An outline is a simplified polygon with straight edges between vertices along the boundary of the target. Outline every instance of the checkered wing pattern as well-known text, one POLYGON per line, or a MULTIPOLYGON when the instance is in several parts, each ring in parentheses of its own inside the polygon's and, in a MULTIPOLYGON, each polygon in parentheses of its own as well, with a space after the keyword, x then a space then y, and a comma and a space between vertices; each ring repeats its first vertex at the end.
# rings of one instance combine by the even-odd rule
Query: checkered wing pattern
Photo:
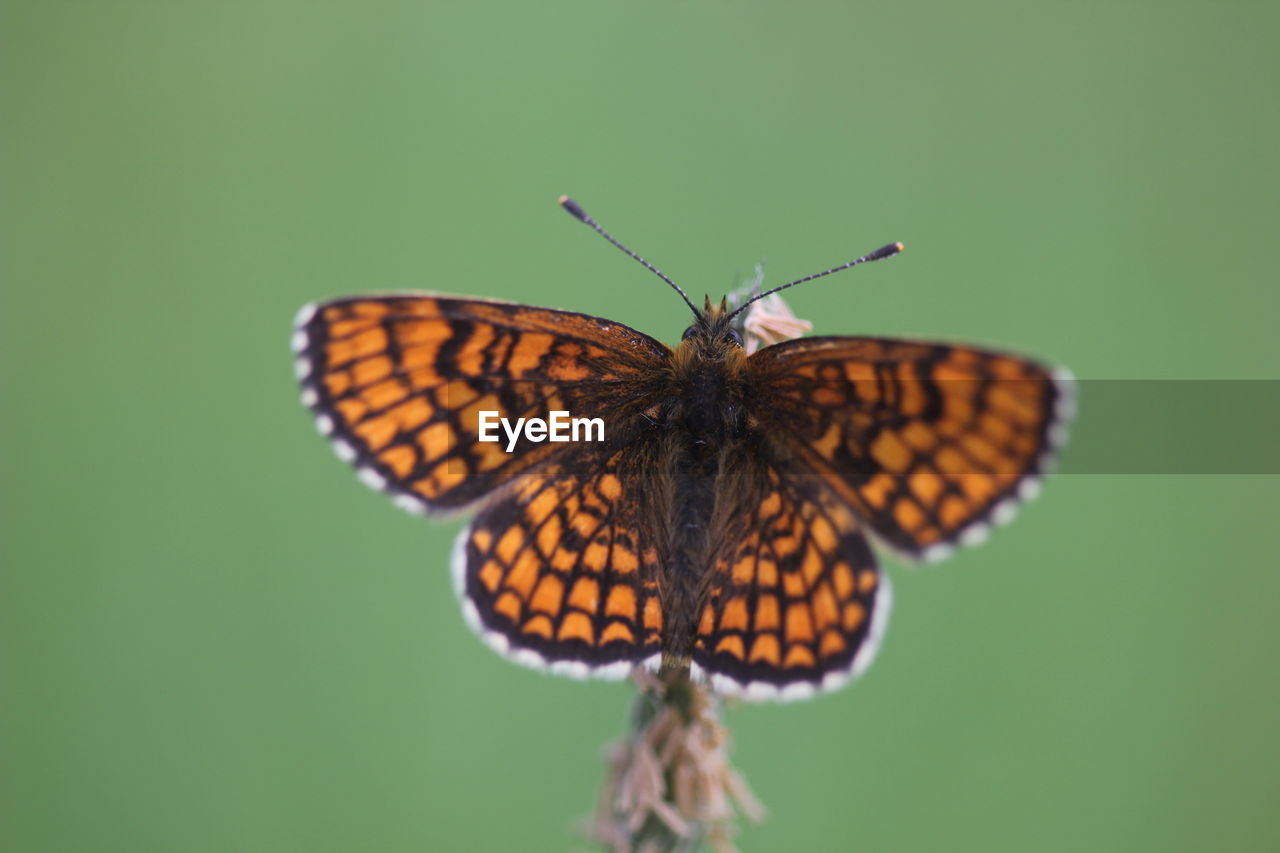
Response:
POLYGON ((454 574, 470 624, 497 650, 524 664, 577 676, 624 677, 631 665, 661 653, 662 616, 657 584, 658 560, 651 530, 641 515, 643 476, 633 456, 614 450, 606 456, 577 455, 565 464, 553 462, 522 478, 511 493, 484 509, 460 536, 455 552, 454 574))
POLYGON ((869 338, 812 338, 785 342, 757 352, 751 359, 764 391, 755 413, 769 432, 783 437, 795 452, 795 466, 823 474, 845 501, 884 542, 909 555, 932 559, 944 556, 955 543, 972 544, 984 537, 991 524, 1008 520, 1017 501, 1035 493, 1041 473, 1061 438, 1071 411, 1071 383, 1045 367, 1017 357, 966 347, 869 338))
POLYGON ((872 660, 887 618, 890 594, 855 516, 818 476, 784 476, 772 468, 760 472, 753 500, 743 502, 735 520, 726 529, 720 556, 715 562, 698 629, 693 662, 708 673, 720 691, 755 698, 801 698, 818 689, 833 689, 861 672, 872 660))
POLYGON ((651 385, 670 350, 658 341, 620 324, 587 315, 504 303, 423 294, 343 299, 302 309, 293 340, 305 401, 314 411, 319 429, 329 436, 340 456, 358 466, 363 481, 392 493, 405 508, 424 511, 455 510, 475 502, 575 444, 521 440, 510 454, 500 430, 499 441, 480 441, 480 412, 491 411, 504 418, 547 417, 550 411, 565 411, 586 419, 609 413, 611 422, 625 422, 628 408, 651 395, 651 385))

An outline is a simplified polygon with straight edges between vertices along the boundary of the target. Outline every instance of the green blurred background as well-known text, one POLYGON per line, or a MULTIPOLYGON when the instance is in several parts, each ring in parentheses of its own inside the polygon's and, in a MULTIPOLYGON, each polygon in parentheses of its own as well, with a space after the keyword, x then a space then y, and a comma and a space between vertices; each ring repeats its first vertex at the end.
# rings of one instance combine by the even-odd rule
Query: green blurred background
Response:
MULTIPOLYGON (((298 400, 287 343, 292 313, 306 300, 385 289, 430 288, 600 313, 673 341, 687 318, 676 296, 555 207, 567 193, 694 293, 719 295, 765 258, 769 282, 799 277, 895 239, 909 244, 903 257, 791 291, 790 304, 824 333, 915 335, 1001 344, 1065 364, 1089 380, 1277 377, 1278 6, 1264 3, 761 3, 750 0, 550 0, 546 2, 3 2, 3 9, 3 477, 0 846, 7 851, 585 850, 572 821, 590 810, 602 772, 601 746, 624 730, 630 687, 546 678, 503 662, 466 631, 450 588, 446 552, 460 522, 424 523, 362 486, 318 436, 298 400)), ((1280 478, 1067 474, 989 543, 927 571, 891 566, 897 605, 880 659, 854 688, 806 704, 729 709, 737 760, 772 815, 740 837, 744 850, 1277 850, 1280 767, 1276 667, 1280 478)))

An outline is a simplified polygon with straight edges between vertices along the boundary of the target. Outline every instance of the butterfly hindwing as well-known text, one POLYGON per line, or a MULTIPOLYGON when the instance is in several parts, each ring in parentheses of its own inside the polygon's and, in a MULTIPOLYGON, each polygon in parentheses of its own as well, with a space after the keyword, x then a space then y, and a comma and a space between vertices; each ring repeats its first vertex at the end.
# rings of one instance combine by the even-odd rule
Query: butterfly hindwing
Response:
POLYGON ((459 538, 454 557, 455 580, 470 622, 495 649, 520 663, 576 675, 624 677, 632 665, 661 653, 662 618, 657 586, 657 558, 653 538, 641 513, 639 487, 642 478, 619 449, 554 461, 521 478, 512 490, 482 510, 459 538))
POLYGON ((556 410, 587 418, 625 410, 629 397, 637 396, 670 351, 665 345, 625 326, 588 315, 511 304, 423 294, 343 299, 302 309, 293 340, 304 400, 314 411, 320 430, 329 436, 339 454, 359 467, 363 480, 393 493, 406 508, 430 511, 460 509, 476 501, 573 444, 519 440, 511 453, 500 428, 497 441, 479 441, 480 412, 491 411, 504 418, 543 417, 556 410))
POLYGON ((954 544, 980 541, 992 523, 1007 520, 1017 500, 1033 493, 1071 414, 1070 384, 1047 368, 1020 358, 966 347, 868 338, 811 338, 785 342, 757 352, 751 359, 768 391, 757 411, 766 428, 793 446, 796 466, 829 475, 831 484, 882 540, 901 552, 930 559, 942 556, 954 544))
POLYGON ((735 518, 719 533, 724 545, 713 565, 699 623, 693 663, 709 674, 720 691, 752 698, 796 698, 839 686, 861 672, 873 657, 890 608, 888 587, 852 512, 817 475, 785 475, 773 468, 760 469, 749 499, 740 502, 735 518))

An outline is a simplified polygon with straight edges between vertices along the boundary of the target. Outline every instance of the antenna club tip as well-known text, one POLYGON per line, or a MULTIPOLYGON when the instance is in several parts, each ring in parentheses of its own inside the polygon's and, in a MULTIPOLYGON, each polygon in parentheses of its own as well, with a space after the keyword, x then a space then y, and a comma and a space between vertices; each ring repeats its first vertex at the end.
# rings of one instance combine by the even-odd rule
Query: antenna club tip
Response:
POLYGON ((900 242, 895 242, 883 246, 860 259, 859 262, 864 261, 875 261, 891 257, 901 252, 904 248, 904 244, 900 242))
POLYGON ((559 199, 559 204, 571 215, 583 222, 589 222, 590 218, 582 208, 572 199, 566 195, 562 195, 559 199))

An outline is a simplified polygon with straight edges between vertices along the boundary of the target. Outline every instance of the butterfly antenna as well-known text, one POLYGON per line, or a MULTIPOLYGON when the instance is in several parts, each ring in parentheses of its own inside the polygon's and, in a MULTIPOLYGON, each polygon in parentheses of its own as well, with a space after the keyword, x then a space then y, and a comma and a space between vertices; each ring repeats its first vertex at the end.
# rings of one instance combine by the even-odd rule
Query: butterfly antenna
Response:
POLYGON ((731 319, 754 302, 785 289, 837 272, 844 270, 862 263, 884 259, 897 254, 905 248, 901 242, 896 242, 884 246, 868 254, 862 256, 844 264, 804 277, 753 296, 735 310, 728 319, 731 319))
POLYGON ((697 317, 702 315, 681 288, 671 279, 643 258, 622 244, 611 235, 601 226, 574 201, 567 196, 562 196, 559 200, 560 205, 569 213, 592 228, 617 248, 655 274, 672 287, 684 300, 697 317))

